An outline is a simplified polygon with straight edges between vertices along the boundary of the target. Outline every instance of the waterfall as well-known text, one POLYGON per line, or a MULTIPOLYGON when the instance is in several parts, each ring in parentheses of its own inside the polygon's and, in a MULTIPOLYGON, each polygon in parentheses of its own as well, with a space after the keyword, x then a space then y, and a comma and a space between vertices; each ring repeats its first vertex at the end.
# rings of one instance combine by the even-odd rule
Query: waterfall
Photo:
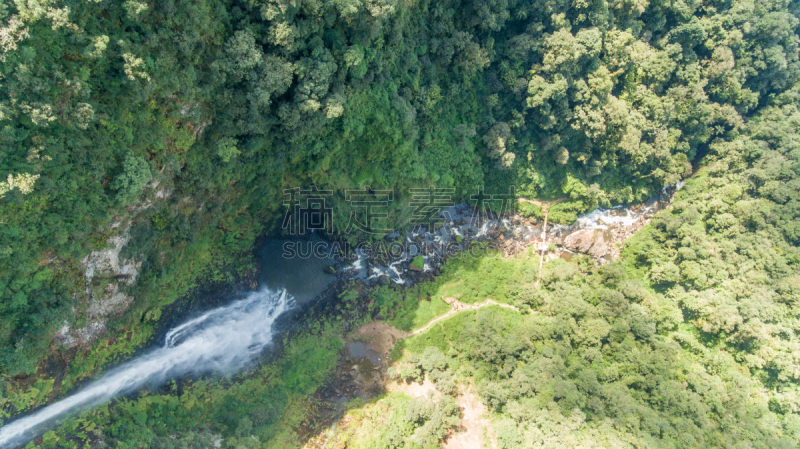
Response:
POLYGON ((102 404, 117 396, 127 394, 147 385, 158 385, 172 378, 187 374, 198 374, 212 371, 230 373, 241 369, 259 355, 264 348, 272 342, 274 324, 277 317, 292 307, 294 303, 285 290, 277 292, 264 290, 251 293, 243 299, 210 311, 170 330, 167 334, 163 346, 117 367, 70 396, 0 428, 0 448, 10 448, 19 446, 34 438, 70 415, 102 404))

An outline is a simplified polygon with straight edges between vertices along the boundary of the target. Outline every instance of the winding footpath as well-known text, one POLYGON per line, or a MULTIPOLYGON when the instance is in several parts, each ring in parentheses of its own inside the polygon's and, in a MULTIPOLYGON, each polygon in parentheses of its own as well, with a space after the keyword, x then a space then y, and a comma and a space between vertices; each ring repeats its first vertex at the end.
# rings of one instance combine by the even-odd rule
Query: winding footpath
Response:
MULTIPOLYGON (((519 311, 518 307, 504 303, 500 303, 489 298, 480 303, 474 304, 468 304, 461 302, 456 298, 442 296, 441 299, 451 305, 451 309, 443 315, 433 319, 424 326, 418 329, 405 334, 403 338, 410 337, 424 332, 436 323, 445 319, 459 312, 469 310, 473 310, 492 305, 519 311)), ((459 284, 461 280, 445 286, 445 292, 452 286, 459 284)))
POLYGON ((452 307, 450 311, 441 316, 434 319, 429 322, 423 327, 406 334, 405 337, 413 336, 424 332, 436 323, 462 311, 478 309, 485 306, 494 305, 519 311, 519 308, 508 304, 500 303, 488 298, 483 302, 476 304, 466 304, 461 302, 454 298, 446 298, 445 301, 449 303, 452 307))
POLYGON ((546 233, 547 225, 549 213, 549 206, 545 210, 544 226, 543 224, 541 239, 542 239, 540 253, 540 260, 538 273, 537 280, 535 284, 536 287, 539 287, 541 281, 543 266, 543 262, 545 254, 546 248, 547 250, 546 233))

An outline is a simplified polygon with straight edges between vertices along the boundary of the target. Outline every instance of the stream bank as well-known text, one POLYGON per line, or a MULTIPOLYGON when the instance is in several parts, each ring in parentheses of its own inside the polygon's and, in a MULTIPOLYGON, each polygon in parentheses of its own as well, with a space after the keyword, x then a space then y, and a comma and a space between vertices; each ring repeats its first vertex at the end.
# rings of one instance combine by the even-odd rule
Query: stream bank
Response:
MULTIPOLYGON (((574 254, 586 254, 602 264, 618 258, 627 238, 649 223, 654 214, 668 206, 673 196, 683 185, 679 184, 664 189, 661 193, 641 204, 599 208, 578 217, 576 221, 568 225, 550 223, 544 220, 516 213, 504 215, 478 215, 472 207, 464 203, 442 210, 442 225, 430 232, 426 229, 412 230, 404 234, 396 232, 377 242, 363 242, 352 248, 345 243, 319 240, 303 250, 308 254, 318 250, 327 255, 325 261, 335 261, 323 267, 324 273, 335 274, 338 280, 353 280, 368 285, 409 285, 437 276, 440 268, 450 257, 480 257, 487 254, 501 254, 505 257, 511 257, 533 246, 545 261, 561 257, 570 261, 574 254)), ((548 207, 562 200, 549 203, 535 202, 548 207)), ((534 202, 521 197, 520 202, 534 202)))

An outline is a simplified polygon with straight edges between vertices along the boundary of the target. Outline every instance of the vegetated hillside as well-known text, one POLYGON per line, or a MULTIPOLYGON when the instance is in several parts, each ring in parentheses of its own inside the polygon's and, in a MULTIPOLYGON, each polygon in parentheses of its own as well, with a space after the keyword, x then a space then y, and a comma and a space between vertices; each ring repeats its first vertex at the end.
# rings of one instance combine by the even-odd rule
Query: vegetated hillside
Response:
POLYGON ((520 307, 522 312, 495 307, 463 311, 403 342, 404 353, 394 369, 399 382, 421 382, 426 375, 445 396, 412 398, 397 392, 348 413, 336 433, 323 439, 350 447, 436 447, 443 439, 463 432, 453 396, 463 405, 465 390, 474 389, 488 410, 489 425, 469 430, 499 448, 558 447, 732 447, 795 448, 800 440, 800 344, 797 321, 800 311, 800 220, 800 159, 797 90, 776 97, 734 140, 714 142, 706 166, 677 194, 675 203, 629 241, 620 260, 602 266, 585 257, 572 264, 559 259, 545 265, 541 285, 536 285, 537 259, 520 258, 451 266, 445 277, 461 281, 441 293, 472 303, 488 297, 520 307))
MULTIPOLYGON (((318 322, 291 343, 282 358, 233 380, 201 380, 113 403, 64 424, 57 432, 46 434, 44 447, 102 441, 112 447, 205 447, 217 441, 230 448, 298 447, 309 441, 324 441, 331 447, 374 448, 433 448, 459 431, 464 389, 474 389, 487 409, 486 426, 473 432, 498 448, 585 446, 590 447, 795 447, 800 439, 800 400, 797 319, 800 308, 800 251, 797 228, 800 205, 800 161, 797 90, 775 97, 733 140, 714 142, 703 166, 676 196, 674 204, 628 241, 620 259, 602 266, 584 255, 569 263, 560 258, 545 264, 539 285, 539 255, 532 251, 512 257, 456 258, 449 260, 436 280, 409 288, 377 287, 370 308, 400 330, 416 329, 450 309, 440 298, 451 297, 468 304, 485 303, 485 298, 517 307, 516 311, 494 305, 456 313, 400 343, 394 352, 398 357, 391 371, 397 381, 415 383, 427 376, 435 388, 435 396, 409 397, 402 389, 367 402, 355 400, 338 426, 316 419, 328 405, 312 394, 331 377, 346 333, 342 322, 318 322)), ((352 316, 358 298, 353 289, 343 295, 343 316, 352 316)), ((369 317, 363 316, 350 323, 355 327, 369 317)))
MULTIPOLYGON (((61 348, 53 337, 65 322, 77 329, 87 324, 92 303, 112 283, 134 299, 123 316, 109 322, 106 337, 71 365, 70 381, 91 373, 148 337, 161 309, 203 279, 224 281, 253 268, 250 253, 256 235, 280 217, 283 189, 315 185, 333 190, 337 225, 351 215, 342 190, 349 188, 396 189, 392 225, 403 224, 408 187, 453 187, 460 198, 486 184, 487 192, 504 192, 513 184, 526 197, 571 197, 575 208, 642 199, 691 172, 690 162, 706 152, 732 153, 755 165, 745 186, 780 205, 768 209, 731 205, 712 220, 723 231, 742 213, 749 214, 743 225, 779 229, 796 245, 791 164, 757 154, 761 145, 739 138, 745 125, 752 137, 772 145, 794 122, 785 110, 798 101, 787 93, 749 125, 748 118, 798 81, 797 4, 771 1, 671 2, 394 2, 387 0, 314 2, 124 1, 65 2, 45 0, 1 4, 0 140, 2 144, 0 198, 0 368, 3 376, 34 373, 46 355, 61 348), (80 260, 126 230, 131 236, 120 256, 142 262, 134 285, 88 276, 80 260)), ((715 306, 730 310, 721 297, 687 293, 673 299, 698 308, 689 318, 723 334, 727 345, 740 345, 749 363, 781 379, 766 361, 791 352, 781 342, 795 333, 770 327, 780 316, 759 317, 750 339, 738 333, 755 310, 719 324, 708 317, 715 306), (761 336, 780 350, 754 350, 761 336)), ((698 286, 715 281, 719 271, 667 251, 651 276, 663 289, 694 270, 698 286)), ((768 273, 768 277, 788 292, 796 291, 794 278, 768 273)), ((797 272, 789 251, 776 246, 787 263, 769 269, 797 272)), ((770 254, 755 237, 745 256, 770 254)), ((693 213, 661 226, 668 237, 693 213)))

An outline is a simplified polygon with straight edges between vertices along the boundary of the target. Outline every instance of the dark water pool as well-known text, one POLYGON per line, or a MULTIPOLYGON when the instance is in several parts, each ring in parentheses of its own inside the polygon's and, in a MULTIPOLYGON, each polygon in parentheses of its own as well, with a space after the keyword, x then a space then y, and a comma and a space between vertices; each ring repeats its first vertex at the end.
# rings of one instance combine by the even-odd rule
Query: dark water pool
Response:
POLYGON ((347 346, 350 356, 357 359, 360 358, 365 358, 369 360, 372 364, 376 366, 380 364, 380 355, 371 348, 362 342, 353 342, 347 346))
POLYGON ((305 241, 275 239, 269 241, 258 250, 258 254, 261 264, 259 283, 273 290, 285 288, 298 304, 306 302, 323 292, 336 278, 335 276, 324 272, 325 267, 334 264, 335 260, 330 257, 320 257, 307 251, 309 245, 314 245, 322 240, 316 239, 305 241), (293 248, 297 249, 304 245, 301 251, 289 251, 289 242, 293 248), (308 254, 308 257, 303 257, 297 254, 308 254))

